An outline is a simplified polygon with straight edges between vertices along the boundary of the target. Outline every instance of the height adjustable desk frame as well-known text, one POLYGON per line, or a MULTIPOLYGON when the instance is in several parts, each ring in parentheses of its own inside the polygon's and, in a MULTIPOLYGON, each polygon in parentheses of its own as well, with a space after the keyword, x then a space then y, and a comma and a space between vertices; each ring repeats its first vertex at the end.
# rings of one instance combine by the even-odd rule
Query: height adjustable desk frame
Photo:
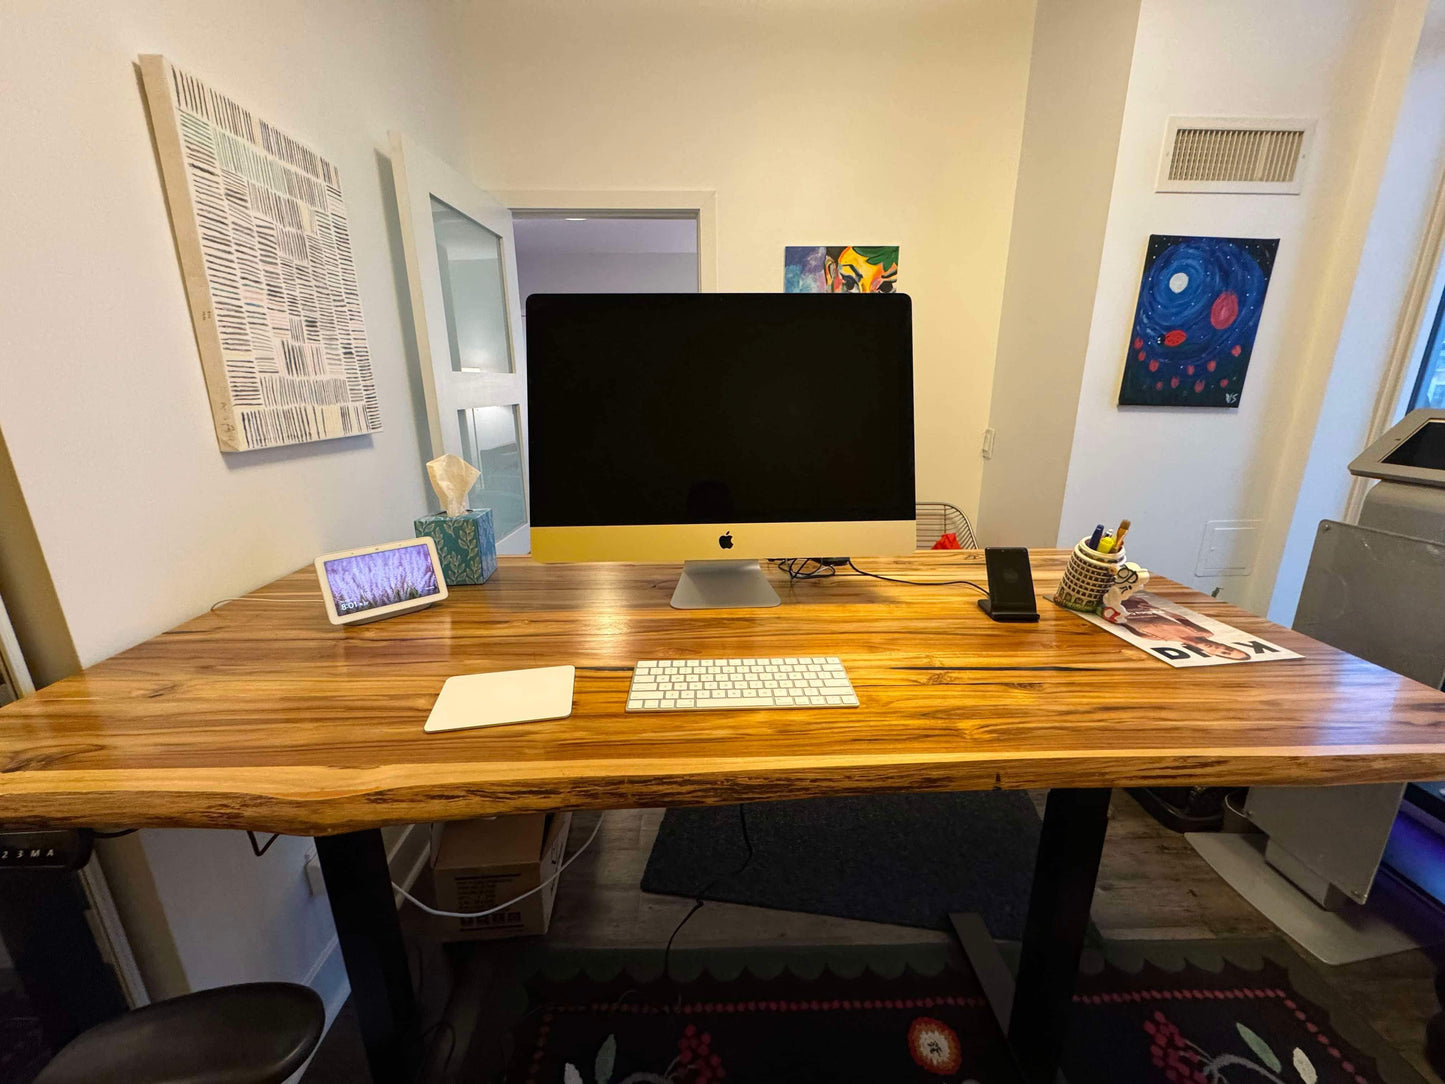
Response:
MULTIPOLYGON (((1033 626, 992 623, 962 587, 915 587, 849 575, 795 582, 770 569, 784 606, 767 611, 684 612, 668 605, 676 569, 633 565, 542 565, 506 557, 488 584, 456 590, 444 605, 374 624, 338 628, 327 623, 311 569, 278 579, 255 597, 315 600, 316 606, 230 604, 0 710, 0 823, 19 826, 113 825, 252 829, 314 835, 374 1079, 408 1080, 420 1060, 417 1013, 379 829, 389 825, 536 811, 674 806, 877 792, 1050 788, 1017 982, 1001 967, 976 919, 957 923, 1004 1026, 1024 1080, 1054 1082, 1106 827, 1110 787, 1381 782, 1445 776, 1445 695, 1156 576, 1149 589, 1305 654, 1304 660, 1174 670, 1043 599, 1057 586, 1068 552, 1038 551, 1031 555, 1042 620, 1033 626), (860 708, 686 713, 624 713, 631 667, 639 658, 791 655, 840 655, 862 702, 860 708), (428 736, 421 728, 444 679, 455 674, 559 664, 577 666, 574 713, 566 719, 428 736)), ((977 579, 984 569, 981 552, 937 552, 860 564, 903 579, 977 579)))

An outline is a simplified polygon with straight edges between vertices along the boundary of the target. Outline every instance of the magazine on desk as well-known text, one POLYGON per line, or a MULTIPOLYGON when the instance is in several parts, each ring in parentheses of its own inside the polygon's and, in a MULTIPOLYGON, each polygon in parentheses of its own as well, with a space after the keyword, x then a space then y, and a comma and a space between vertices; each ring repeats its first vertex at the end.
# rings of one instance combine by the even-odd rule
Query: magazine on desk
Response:
POLYGON ((1177 668, 1261 662, 1302 658, 1298 653, 1145 591, 1138 591, 1124 600, 1123 607, 1127 615, 1124 622, 1114 623, 1095 613, 1078 613, 1083 618, 1177 668))

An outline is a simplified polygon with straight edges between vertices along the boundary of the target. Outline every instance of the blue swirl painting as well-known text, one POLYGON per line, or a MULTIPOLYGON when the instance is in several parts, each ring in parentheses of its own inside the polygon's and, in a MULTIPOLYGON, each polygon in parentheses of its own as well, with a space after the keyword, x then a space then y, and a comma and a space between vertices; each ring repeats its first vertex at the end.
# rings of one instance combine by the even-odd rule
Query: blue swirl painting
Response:
POLYGON ((1275 239, 1223 238, 1151 235, 1118 402, 1123 405, 1238 407, 1279 242, 1275 239))

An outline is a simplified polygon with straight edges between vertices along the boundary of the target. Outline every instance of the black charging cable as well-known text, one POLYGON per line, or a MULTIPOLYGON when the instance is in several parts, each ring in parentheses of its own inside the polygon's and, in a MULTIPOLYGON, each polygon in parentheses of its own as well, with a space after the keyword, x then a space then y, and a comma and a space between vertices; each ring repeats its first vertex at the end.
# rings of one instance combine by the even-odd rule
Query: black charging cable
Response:
POLYGON ((693 906, 675 927, 666 944, 663 961, 663 978, 670 978, 670 955, 674 941, 683 928, 705 903, 705 897, 719 882, 742 875, 754 858, 754 848, 749 834, 746 816, 746 806, 739 802, 738 807, 741 835, 746 848, 746 855, 742 863, 734 871, 716 876, 700 890, 693 906))
POLYGON ((949 586, 962 585, 967 586, 985 595, 990 594, 987 590, 971 580, 964 579, 945 581, 917 581, 891 577, 861 569, 849 558, 846 563, 852 571, 860 575, 881 580, 888 582, 913 586, 949 586))

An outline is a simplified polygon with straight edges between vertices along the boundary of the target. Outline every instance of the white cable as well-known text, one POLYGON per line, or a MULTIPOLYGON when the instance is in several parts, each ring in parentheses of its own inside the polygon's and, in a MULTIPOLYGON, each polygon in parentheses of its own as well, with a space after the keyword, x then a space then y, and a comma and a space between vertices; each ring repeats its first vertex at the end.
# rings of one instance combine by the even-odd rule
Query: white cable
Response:
POLYGON ((532 889, 510 900, 484 911, 465 913, 447 911, 434 908, 421 902, 396 883, 392 881, 392 887, 405 899, 425 912, 434 916, 463 919, 484 917, 505 909, 540 891, 557 878, 591 845, 599 831, 603 819, 601 815, 587 840, 568 858, 559 867, 556 872, 532 889))
POLYGON ((317 600, 306 598, 274 598, 246 596, 242 597, 231 597, 220 599, 209 608, 209 612, 214 612, 225 604, 232 602, 261 602, 287 604, 313 603, 317 600))

